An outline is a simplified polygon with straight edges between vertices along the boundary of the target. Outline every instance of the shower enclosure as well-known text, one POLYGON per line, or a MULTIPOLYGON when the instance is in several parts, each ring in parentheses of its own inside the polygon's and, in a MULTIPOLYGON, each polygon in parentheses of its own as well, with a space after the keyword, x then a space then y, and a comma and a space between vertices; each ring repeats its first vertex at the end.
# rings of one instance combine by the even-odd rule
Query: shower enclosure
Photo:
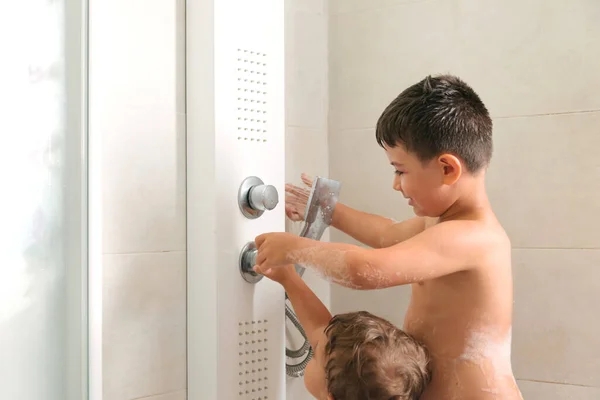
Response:
POLYGON ((86 95, 86 4, 84 0, 22 0, 0 3, 0 47, 3 53, 0 68, 0 134, 2 138, 0 149, 0 180, 2 186, 0 216, 0 398, 26 400, 79 400, 88 398, 88 234, 86 95))

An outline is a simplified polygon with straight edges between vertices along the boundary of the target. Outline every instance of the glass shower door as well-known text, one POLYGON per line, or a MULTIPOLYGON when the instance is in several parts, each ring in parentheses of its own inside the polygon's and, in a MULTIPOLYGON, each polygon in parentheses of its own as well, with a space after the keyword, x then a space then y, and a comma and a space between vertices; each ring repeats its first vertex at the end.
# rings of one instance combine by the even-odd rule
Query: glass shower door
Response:
POLYGON ((85 0, 19 0, 0 2, 0 323, 0 399, 29 400, 81 400, 87 398, 87 226, 86 37, 85 0))

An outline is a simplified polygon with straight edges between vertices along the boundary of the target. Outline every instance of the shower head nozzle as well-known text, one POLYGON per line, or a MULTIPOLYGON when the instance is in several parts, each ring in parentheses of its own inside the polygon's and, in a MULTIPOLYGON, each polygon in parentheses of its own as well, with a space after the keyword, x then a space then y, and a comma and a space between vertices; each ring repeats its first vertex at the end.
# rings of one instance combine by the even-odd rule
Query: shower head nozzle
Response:
MULTIPOLYGON (((304 218, 305 222, 300 235, 302 237, 309 238, 315 240, 320 240, 326 228, 330 226, 335 208, 338 200, 341 187, 341 183, 338 181, 317 176, 313 182, 312 188, 308 200, 304 218)), ((297 272, 302 276, 305 268, 299 265, 295 265, 297 272)))

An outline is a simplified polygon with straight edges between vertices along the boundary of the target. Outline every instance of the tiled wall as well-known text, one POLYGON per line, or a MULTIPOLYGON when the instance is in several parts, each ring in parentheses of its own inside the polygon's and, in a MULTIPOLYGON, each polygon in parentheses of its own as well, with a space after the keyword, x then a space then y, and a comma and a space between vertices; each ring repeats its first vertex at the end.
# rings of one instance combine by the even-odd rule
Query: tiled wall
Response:
POLYGON ((159 1, 155 0, 120 1, 116 0, 91 0, 90 5, 92 40, 90 44, 91 75, 90 101, 91 111, 90 122, 103 141, 103 400, 184 400, 186 391, 186 264, 185 176, 184 0, 159 1))
MULTIPOLYGON (((329 169, 327 127, 328 94, 327 79, 327 0, 287 0, 286 5, 286 123, 286 181, 299 184, 302 171, 311 175, 328 176, 329 169)), ((313 398, 306 392, 302 378, 287 378, 287 400, 308 400, 313 398)), ((329 284, 306 270, 304 277, 310 286, 325 304, 329 305, 329 284)), ((298 234, 302 225, 296 223, 287 223, 287 230, 298 234)), ((296 341, 291 343, 295 349, 301 344, 296 341)), ((326 232, 324 239, 328 239, 326 232)))
MULTIPOLYGON (((184 1, 139 1, 93 0, 91 4, 93 39, 92 81, 105 83, 92 86, 94 128, 102 135, 104 144, 103 173, 104 198, 103 359, 103 400, 183 400, 186 396, 186 303, 185 149, 184 1)), ((286 4, 286 180, 298 182, 301 173, 328 175, 327 128, 327 19, 325 0, 289 0, 286 4)), ((309 399, 301 379, 288 379, 288 399, 298 400, 309 399)), ((307 272, 306 279, 323 301, 329 303, 329 285, 307 272)), ((288 230, 299 233, 299 224, 289 224, 288 230)))
MULTIPOLYGON (((479 92, 494 117, 495 153, 489 173, 488 188, 494 208, 512 239, 515 288, 515 310, 513 351, 514 369, 525 399, 600 399, 600 326, 596 304, 600 301, 600 200, 600 162, 595 152, 600 145, 600 23, 600 2, 592 0, 555 1, 401 0, 331 0, 329 25, 330 113, 329 147, 331 176, 343 180, 342 200, 354 207, 400 219, 412 215, 402 198, 392 191, 392 170, 374 139, 374 125, 382 110, 402 89, 429 74, 449 72, 461 76, 479 92)), ((332 307, 335 312, 366 308, 401 324, 409 293, 404 287, 375 292, 354 292, 332 286, 332 307)), ((332 234, 332 239, 347 240, 343 235, 332 234)))
MULTIPOLYGON (((401 219, 411 212, 391 190, 392 173, 374 139, 373 125, 381 110, 399 91, 428 73, 451 72, 461 75, 479 91, 494 115, 496 150, 489 180, 491 199, 515 246, 515 310, 514 368, 526 398, 597 398, 599 394, 600 327, 595 321, 594 303, 600 300, 597 265, 600 260, 600 233, 593 219, 598 213, 598 184, 600 167, 593 151, 600 144, 597 127, 600 121, 599 81, 594 73, 600 69, 600 2, 579 0, 557 7, 550 2, 496 1, 484 7, 476 1, 333 0, 328 11, 325 0, 288 0, 286 43, 286 179, 297 182, 300 172, 328 175, 343 181, 343 200, 351 206, 401 219), (330 70, 328 101, 327 51, 330 70), (330 135, 327 139, 328 103, 330 135)), ((91 3, 95 22, 111 25, 92 51, 104 61, 92 73, 97 79, 108 78, 115 84, 93 87, 96 127, 104 133, 104 191, 104 399, 181 400, 185 396, 185 159, 183 50, 183 0, 91 3), (131 20, 137 21, 135 30, 130 29, 131 20)), ((352 292, 333 287, 333 311, 367 308, 400 324, 408 293, 400 288, 376 292, 352 292)), ((306 278, 325 302, 329 301, 329 286, 308 273, 306 278)), ((308 399, 300 379, 289 380, 288 398, 308 399)))

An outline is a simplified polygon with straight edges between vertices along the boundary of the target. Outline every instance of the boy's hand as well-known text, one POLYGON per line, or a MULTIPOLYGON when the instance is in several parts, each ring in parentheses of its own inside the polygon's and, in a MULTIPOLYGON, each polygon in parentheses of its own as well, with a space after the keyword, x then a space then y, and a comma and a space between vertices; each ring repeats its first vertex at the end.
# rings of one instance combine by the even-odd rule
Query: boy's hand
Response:
POLYGON ((263 271, 269 268, 282 266, 294 262, 290 258, 290 253, 296 250, 300 249, 302 241, 305 239, 289 233, 282 232, 280 233, 269 233, 260 235, 255 238, 255 242, 258 251, 256 259, 256 263, 263 271))
POLYGON ((293 276, 297 273, 295 269, 293 263, 285 266, 277 268, 264 267, 256 266, 254 268, 255 272, 263 275, 272 280, 281 284, 285 286, 286 282, 293 276))
POLYGON ((290 184, 286 184, 285 191, 286 191, 285 208, 286 214, 289 219, 293 221, 303 221, 305 216, 306 207, 308 202, 313 181, 309 176, 303 173, 301 176, 302 181, 306 187, 300 187, 290 184))

